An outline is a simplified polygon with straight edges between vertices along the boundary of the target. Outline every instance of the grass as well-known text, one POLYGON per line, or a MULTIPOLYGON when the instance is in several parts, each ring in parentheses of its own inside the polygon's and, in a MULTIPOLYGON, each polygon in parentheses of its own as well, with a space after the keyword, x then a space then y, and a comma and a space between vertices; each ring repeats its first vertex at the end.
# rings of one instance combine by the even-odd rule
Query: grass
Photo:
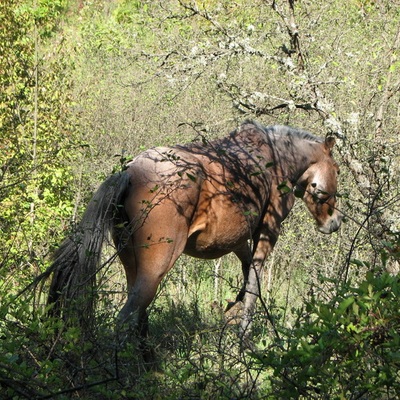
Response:
MULTIPOLYGON (((123 346, 119 345, 114 332, 116 315, 124 300, 121 271, 117 264, 104 272, 104 282, 99 293, 101 299, 93 334, 83 336, 78 328, 64 326, 58 319, 48 319, 42 308, 32 314, 31 299, 19 299, 12 307, 14 313, 12 319, 4 317, 0 335, 10 338, 1 347, 4 356, 0 356, 0 387, 3 391, 2 399, 48 398, 63 399, 72 398, 97 399, 237 399, 242 398, 255 399, 263 397, 268 389, 268 370, 260 365, 251 353, 241 350, 236 326, 228 324, 223 313, 227 300, 235 297, 239 286, 241 271, 239 262, 229 256, 223 259, 222 264, 182 257, 160 287, 157 297, 149 309, 150 334, 145 347, 151 349, 153 357, 150 363, 143 358, 142 344, 138 340, 135 334, 131 334, 123 346)), ((264 332, 261 326, 266 321, 261 319, 255 323, 256 340, 264 332)), ((6 316, 11 309, 4 305, 2 311, 6 316)))

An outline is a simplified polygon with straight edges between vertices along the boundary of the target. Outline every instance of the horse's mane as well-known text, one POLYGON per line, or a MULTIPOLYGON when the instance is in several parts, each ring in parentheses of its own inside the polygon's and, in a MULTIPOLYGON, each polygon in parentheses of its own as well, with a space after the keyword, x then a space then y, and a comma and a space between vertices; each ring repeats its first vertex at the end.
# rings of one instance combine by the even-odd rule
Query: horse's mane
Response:
POLYGON ((241 125, 238 131, 248 129, 248 125, 253 125, 257 129, 263 131, 267 135, 292 136, 300 139, 307 140, 315 142, 321 143, 325 140, 306 131, 295 128, 289 126, 279 125, 269 126, 265 126, 256 121, 252 120, 245 120, 241 125))
MULTIPOLYGON (((216 148, 225 143, 235 137, 248 138, 253 132, 253 139, 257 137, 262 141, 264 140, 262 135, 272 136, 285 137, 303 140, 308 140, 317 143, 323 143, 325 140, 306 131, 288 126, 281 125, 265 126, 254 120, 248 119, 243 122, 237 129, 230 133, 228 137, 207 141, 211 148, 215 147, 216 148)), ((196 141, 187 144, 174 146, 175 148, 179 148, 185 150, 200 152, 204 152, 205 147, 204 142, 196 138, 196 141)))

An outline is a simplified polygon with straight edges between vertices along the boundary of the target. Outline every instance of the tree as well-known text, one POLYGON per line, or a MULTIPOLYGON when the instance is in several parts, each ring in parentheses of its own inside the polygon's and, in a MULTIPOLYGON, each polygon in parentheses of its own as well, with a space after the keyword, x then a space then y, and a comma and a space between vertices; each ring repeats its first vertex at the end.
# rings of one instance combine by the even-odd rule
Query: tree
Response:
MULTIPOLYGON (((76 156, 70 151, 77 143, 66 115, 66 110, 70 102, 68 90, 71 84, 68 70, 68 58, 63 58, 61 43, 57 42, 51 47, 44 46, 44 40, 54 31, 56 21, 64 7, 63 2, 41 2, 14 1, 1 3, 2 25, 1 34, 2 73, 0 78, 1 94, 0 102, 1 112, 0 119, 2 141, 0 186, 1 232, 0 240, 3 257, 2 272, 7 273, 24 268, 34 271, 43 264, 43 257, 50 249, 42 244, 48 240, 49 245, 59 234, 60 222, 70 215, 73 208, 72 195, 73 176, 67 163, 76 156)), ((21 288, 21 281, 11 283, 21 288)))

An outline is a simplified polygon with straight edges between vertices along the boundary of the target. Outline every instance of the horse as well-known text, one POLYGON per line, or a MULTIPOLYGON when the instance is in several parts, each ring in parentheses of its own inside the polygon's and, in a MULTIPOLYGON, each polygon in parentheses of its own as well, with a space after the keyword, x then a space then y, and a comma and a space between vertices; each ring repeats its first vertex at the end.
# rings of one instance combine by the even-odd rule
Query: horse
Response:
MULTIPOLYGON (((335 141, 334 137, 320 138, 305 131, 285 126, 265 126, 248 119, 243 124, 224 138, 168 147, 155 147, 143 152, 127 163, 123 171, 113 174, 103 182, 89 203, 78 227, 61 245, 55 254, 53 263, 44 275, 52 277, 47 302, 53 305, 53 312, 67 312, 72 300, 87 292, 85 287, 95 287, 103 242, 111 236, 125 271, 127 282, 127 300, 119 313, 118 322, 138 327, 143 336, 147 330, 147 309, 154 298, 160 283, 182 253, 202 259, 215 259, 232 252, 238 257, 242 265, 243 285, 235 300, 243 305, 240 332, 244 335, 249 329, 256 300, 260 293, 260 279, 264 263, 277 241, 282 224, 292 208, 296 197, 302 198, 314 219, 320 232, 327 234, 337 231, 341 225, 342 215, 336 207, 337 180, 339 169, 331 154, 335 141)), ((81 315, 87 314, 93 305, 89 299, 81 315)))

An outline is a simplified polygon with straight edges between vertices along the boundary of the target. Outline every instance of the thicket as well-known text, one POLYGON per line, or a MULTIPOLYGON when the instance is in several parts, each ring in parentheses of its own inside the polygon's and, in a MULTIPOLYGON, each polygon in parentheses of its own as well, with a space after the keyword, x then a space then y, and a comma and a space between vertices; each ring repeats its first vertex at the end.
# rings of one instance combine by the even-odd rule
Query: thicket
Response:
POLYGON ((399 143, 400 113, 400 2, 389 0, 309 1, 305 0, 203 1, 187 0, 141 1, 10 0, 0 3, 0 252, 0 399, 47 398, 239 398, 392 399, 400 397, 400 283, 398 278, 400 245, 399 143), (267 261, 265 279, 252 333, 254 351, 241 351, 235 326, 227 324, 222 313, 228 299, 234 298, 241 285, 240 265, 232 255, 212 262, 182 257, 163 283, 151 308, 149 345, 154 349, 155 363, 146 365, 134 341, 124 348, 118 347, 113 332, 116 314, 125 299, 125 279, 117 261, 103 269, 97 295, 100 301, 91 338, 83 338, 78 328, 46 316, 44 297, 38 290, 18 294, 48 266, 51 253, 74 226, 91 193, 105 177, 146 147, 188 142, 201 135, 206 140, 227 134, 246 118, 255 118, 266 124, 289 124, 322 136, 333 133, 337 138, 335 157, 340 165, 340 208, 347 220, 339 232, 328 237, 318 234, 300 201, 295 205, 271 258, 267 261))

